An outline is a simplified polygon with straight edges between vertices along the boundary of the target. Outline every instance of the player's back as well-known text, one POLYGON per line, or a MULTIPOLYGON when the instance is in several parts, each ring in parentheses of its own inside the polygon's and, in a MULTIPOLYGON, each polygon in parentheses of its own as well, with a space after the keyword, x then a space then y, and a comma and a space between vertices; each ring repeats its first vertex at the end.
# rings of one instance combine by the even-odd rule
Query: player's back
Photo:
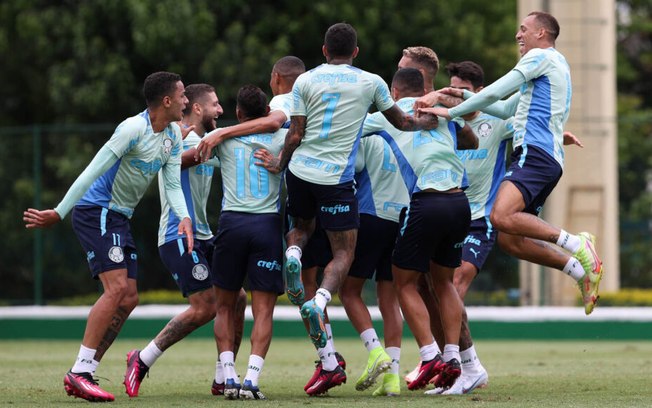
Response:
POLYGON ((268 172, 264 167, 254 164, 260 160, 254 158, 255 151, 262 148, 277 156, 281 150, 283 146, 287 129, 282 128, 274 133, 267 133, 255 134, 229 139, 218 145, 217 150, 221 165, 223 192, 222 211, 234 211, 252 213, 278 213, 280 208, 280 195, 281 183, 283 174, 275 174, 268 172))
POLYGON ((333 185, 352 180, 354 171, 354 163, 357 145, 363 121, 371 105, 375 105, 381 111, 389 109, 393 104, 388 87, 380 77, 349 65, 322 64, 298 77, 293 88, 293 100, 292 115, 306 116, 306 126, 304 138, 293 154, 289 167, 294 174, 303 179, 317 184, 333 185))

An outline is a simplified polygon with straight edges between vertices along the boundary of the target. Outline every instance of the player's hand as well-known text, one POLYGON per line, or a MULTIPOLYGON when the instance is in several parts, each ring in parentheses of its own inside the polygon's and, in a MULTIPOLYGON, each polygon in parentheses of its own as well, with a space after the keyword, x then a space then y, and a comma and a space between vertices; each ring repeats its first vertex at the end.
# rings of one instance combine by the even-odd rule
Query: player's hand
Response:
POLYGON ((188 248, 188 254, 192 253, 194 245, 194 237, 192 227, 192 222, 190 218, 186 217, 180 221, 178 228, 178 235, 186 235, 187 242, 188 248))
POLYGON ((198 162, 204 162, 210 159, 212 154, 213 149, 223 141, 221 135, 218 131, 213 131, 203 137, 199 144, 196 147, 195 160, 198 162))
POLYGON ((25 212, 24 210, 23 220, 26 224, 26 228, 46 228, 51 226, 61 221, 59 214, 55 211, 51 209, 45 210, 40 210, 29 208, 25 212))
POLYGON ((195 127, 195 125, 191 125, 189 126, 185 125, 180 122, 179 121, 179 125, 181 130, 182 140, 186 140, 185 139, 191 131, 193 131, 195 127))
POLYGON ((280 152, 278 158, 265 149, 259 149, 254 152, 254 157, 262 161, 254 163, 257 165, 263 167, 267 170, 272 173, 277 174, 281 172, 280 165, 280 152))
POLYGON ((448 120, 450 120, 449 110, 448 108, 438 107, 431 107, 429 108, 419 108, 418 111, 419 114, 430 114, 438 116, 448 120))
POLYGON ((429 113, 421 113, 417 111, 416 117, 419 129, 424 130, 430 130, 435 129, 439 126, 439 121, 437 116, 429 113))
POLYGON ((439 94, 437 91, 433 91, 415 100, 413 108, 414 107, 415 111, 420 108, 429 108, 434 106, 439 103, 439 94))
POLYGON ((459 88, 447 87, 438 90, 437 92, 439 92, 442 94, 451 96, 459 98, 463 98, 464 96, 464 90, 459 88))
POLYGON ((584 147, 582 143, 576 135, 569 131, 564 131, 563 134, 563 144, 566 145, 571 145, 573 144, 578 146, 582 149, 584 147))

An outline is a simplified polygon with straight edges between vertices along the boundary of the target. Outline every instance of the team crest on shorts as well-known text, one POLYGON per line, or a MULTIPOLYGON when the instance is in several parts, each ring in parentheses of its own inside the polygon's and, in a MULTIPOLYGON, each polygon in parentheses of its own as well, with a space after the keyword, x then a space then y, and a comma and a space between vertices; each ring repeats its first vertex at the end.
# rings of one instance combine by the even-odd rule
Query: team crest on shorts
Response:
POLYGON ((195 279, 198 280, 202 281, 207 279, 208 275, 209 274, 208 269, 205 265, 201 264, 198 264, 193 267, 192 274, 195 279))
POLYGON ((108 254, 109 259, 115 263, 119 263, 123 262, 124 258, 124 254, 122 248, 118 246, 114 246, 109 249, 108 254))
POLYGON ((483 123, 479 126, 478 131, 478 136, 482 137, 486 137, 490 135, 492 131, 492 127, 491 124, 487 123, 483 123))
POLYGON ((165 138, 163 141, 163 146, 165 154, 170 154, 172 147, 172 139, 168 138, 165 138))

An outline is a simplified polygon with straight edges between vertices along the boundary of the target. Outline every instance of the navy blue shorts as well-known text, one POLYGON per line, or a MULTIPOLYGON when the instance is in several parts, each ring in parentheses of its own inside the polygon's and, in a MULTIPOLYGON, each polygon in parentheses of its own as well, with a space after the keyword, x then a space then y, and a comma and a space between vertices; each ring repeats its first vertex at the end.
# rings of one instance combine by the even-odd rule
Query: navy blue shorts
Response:
POLYGON ((249 289, 281 294, 285 291, 282 272, 283 254, 283 245, 281 219, 279 214, 256 214, 228 211, 223 211, 220 217, 212 264, 215 285, 220 288, 231 291, 239 291, 243 284, 246 275, 249 282, 249 289))
POLYGON ((357 229, 359 224, 358 204, 354 189, 353 181, 335 185, 319 185, 305 181, 297 177, 288 170, 286 171, 287 199, 287 215, 307 220, 318 218, 321 225, 325 230, 338 231, 357 229))
POLYGON ((509 180, 518 188, 522 195, 525 203, 525 209, 522 211, 538 216, 541 211, 546 200, 557 184, 562 175, 562 169, 558 162, 551 156, 541 149, 532 145, 523 145, 516 148, 512 154, 511 158, 512 162, 505 175, 504 180, 509 180))
POLYGON ((130 231, 129 219, 122 214, 100 207, 75 206, 72 212, 72 226, 86 254, 92 277, 98 280, 98 275, 103 272, 119 269, 127 269, 129 279, 137 279, 137 255, 134 241, 130 231))
POLYGON ((464 241, 462 256, 463 261, 473 264, 479 272, 483 266, 494 245, 497 233, 490 222, 488 216, 471 221, 469 232, 464 241))
POLYGON ((468 233, 471 214, 468 200, 464 192, 454 193, 420 192, 412 195, 411 201, 397 239, 392 259, 392 263, 400 268, 427 273, 430 269, 430 261, 445 267, 453 268, 460 267, 463 242, 468 233))
POLYGON ((195 240, 192 254, 188 254, 187 249, 187 239, 185 237, 159 245, 159 252, 162 262, 171 274, 182 293, 184 297, 208 289, 212 287, 212 283, 208 253, 212 255, 213 239, 209 240, 195 240))
POLYGON ((360 227, 358 234, 354 260, 348 275, 354 277, 366 279, 371 279, 376 274, 376 281, 392 281, 391 263, 391 255, 393 251, 399 229, 398 223, 367 214, 360 214, 360 227))

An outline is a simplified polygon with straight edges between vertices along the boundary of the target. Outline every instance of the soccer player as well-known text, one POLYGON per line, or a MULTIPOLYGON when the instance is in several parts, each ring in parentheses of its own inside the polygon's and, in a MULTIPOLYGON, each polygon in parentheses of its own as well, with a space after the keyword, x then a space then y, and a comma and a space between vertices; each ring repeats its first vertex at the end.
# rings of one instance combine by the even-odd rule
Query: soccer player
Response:
MULTIPOLYGON (((360 227, 357 240, 355 256, 351 269, 340 290, 340 298, 351 323, 358 332, 369 353, 367 365, 356 383, 356 389, 362 391, 373 385, 379 375, 384 374, 382 384, 373 392, 373 396, 396 396, 400 394, 399 365, 403 322, 397 297, 392 281, 391 256, 399 229, 399 216, 408 205, 409 195, 398 168, 397 161, 388 144, 380 136, 374 135, 362 138, 356 159, 356 173, 355 177, 360 216, 360 227), (378 303, 383 322, 385 349, 381 344, 372 323, 369 311, 362 299, 361 294, 365 281, 372 278, 375 272, 378 303)), ((396 89, 392 87, 391 91, 394 98, 396 89)))
MULTIPOLYGON (((151 367, 165 350, 211 320, 215 317, 215 296, 210 277, 210 264, 208 260, 212 256, 213 236, 207 219, 206 206, 210 190, 214 167, 220 165, 218 160, 188 168, 193 162, 182 157, 181 183, 187 207, 191 210, 195 247, 188 254, 186 238, 178 236, 177 232, 179 220, 171 210, 164 191, 162 174, 159 172, 159 185, 161 204, 161 216, 159 226, 159 253, 164 264, 174 278, 184 297, 188 298, 190 307, 170 321, 162 331, 142 350, 131 350, 127 356, 127 367, 124 384, 128 395, 133 398, 138 396, 140 384, 151 367)), ((183 147, 185 152, 197 145, 206 132, 215 129, 217 119, 223 112, 214 88, 207 84, 192 84, 185 88, 188 101, 181 124, 186 128, 193 128, 183 140, 183 147)), ((238 325, 243 325, 246 294, 243 290, 240 298, 239 311, 236 316, 240 321, 238 325)), ((219 388, 219 383, 215 383, 212 388, 219 388)))
MULTIPOLYGON (((416 117, 405 114, 391 99, 388 87, 379 76, 365 72, 351 65, 358 52, 356 31, 348 23, 333 24, 327 31, 322 51, 327 62, 300 76, 294 84, 291 123, 284 147, 279 157, 267 157, 262 150, 256 156, 264 161, 260 164, 276 174, 288 167, 286 178, 288 194, 288 212, 293 219, 293 227, 286 236, 287 244, 285 270, 288 296, 294 304, 302 304, 301 311, 302 317, 309 319, 311 340, 319 348, 327 344, 323 312, 333 293, 338 290, 352 263, 355 247, 359 218, 353 184, 353 165, 362 123, 370 105, 374 105, 387 116, 393 125, 406 130, 435 127, 437 120, 427 116, 416 117), (301 276, 301 254, 314 230, 316 216, 327 233, 334 257, 325 268, 323 281, 314 298, 304 303, 305 296, 301 276)), ((335 355, 324 360, 320 377, 314 385, 305 391, 310 395, 322 394, 330 388, 346 381, 345 373, 338 364, 335 355)))
MULTIPOLYGON (((228 139, 216 147, 217 155, 221 162, 224 197, 213 258, 213 267, 216 285, 217 309, 215 330, 226 382, 224 394, 227 399, 266 399, 257 384, 272 337, 272 318, 277 296, 283 292, 282 260, 283 250, 281 218, 279 211, 282 175, 271 174, 265 169, 255 165, 254 152, 262 147, 276 156, 281 150, 287 130, 282 129, 274 133, 261 133, 228 139), (251 337, 251 351, 247 372, 241 386, 235 369, 233 347, 233 309, 246 275, 248 277, 252 298, 252 310, 254 321, 251 337)), ((249 85, 241 88, 238 92, 236 114, 240 122, 265 116, 268 108, 266 95, 257 87, 249 85)))
MULTIPOLYGON (((410 193, 410 203, 399 233, 392 258, 392 272, 402 312, 419 346, 422 363, 417 377, 407 386, 412 390, 424 387, 430 379, 439 374, 438 385, 452 384, 460 373, 459 338, 463 305, 453 285, 453 270, 460 264, 462 243, 469 228, 470 212, 468 201, 461 187, 464 174, 463 165, 455 153, 455 149, 477 148, 477 138, 467 139, 468 132, 457 132, 463 121, 448 122, 443 119, 436 130, 416 132, 400 132, 391 127, 386 120, 376 113, 365 119, 363 134, 378 132, 388 141, 398 160, 401 172, 410 193), (446 343, 442 355, 431 331, 429 313, 425 303, 419 293, 419 279, 422 274, 429 274, 434 292, 440 304, 440 315, 446 343)), ((392 85, 392 91, 399 106, 409 112, 416 98, 423 95, 423 77, 416 68, 403 68, 395 74, 392 85)))
POLYGON ((564 159, 563 140, 563 127, 569 115, 572 90, 569 67, 563 55, 553 47, 560 30, 557 20, 548 13, 536 11, 531 13, 522 21, 516 36, 522 58, 514 69, 477 94, 463 93, 469 99, 454 108, 421 108, 425 112, 437 113, 445 117, 457 117, 481 110, 503 118, 514 116, 514 142, 515 150, 512 156, 512 163, 500 185, 490 217, 491 224, 499 231, 499 242, 503 248, 518 248, 521 259, 562 270, 576 279, 579 275, 578 283, 587 315, 593 311, 598 298, 599 284, 603 274, 602 263, 595 250, 595 238, 591 233, 581 232, 576 236, 537 217, 546 199, 561 177, 564 159), (568 252, 560 251, 550 245, 542 245, 541 241, 552 243, 568 252), (504 102, 497 100, 520 89, 504 102))
POLYGON ((177 234, 187 236, 188 252, 192 252, 193 240, 192 223, 188 213, 180 183, 180 165, 182 149, 182 138, 180 128, 175 122, 179 121, 188 101, 180 75, 167 72, 156 72, 145 78, 143 90, 148 109, 123 121, 70 188, 56 208, 47 210, 29 209, 23 213, 27 229, 48 227, 60 221, 72 210, 72 225, 86 254, 93 278, 101 281, 104 291, 90 310, 83 339, 76 362, 64 378, 64 388, 69 395, 95 402, 114 401, 114 396, 101 388, 93 377, 103 355, 115 339, 129 315, 138 303, 137 284, 137 255, 129 224, 134 209, 157 172, 162 171, 165 195, 179 222, 177 234))

